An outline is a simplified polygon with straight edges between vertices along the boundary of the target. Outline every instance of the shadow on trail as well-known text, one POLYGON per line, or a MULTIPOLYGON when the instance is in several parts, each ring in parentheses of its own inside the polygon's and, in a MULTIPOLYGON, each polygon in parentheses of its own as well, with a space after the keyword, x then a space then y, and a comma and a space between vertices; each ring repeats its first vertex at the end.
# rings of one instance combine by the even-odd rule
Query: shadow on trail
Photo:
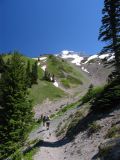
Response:
POLYGON ((65 145, 71 141, 65 137, 57 141, 53 142, 46 141, 42 140, 35 145, 35 147, 54 147, 52 148, 56 147, 54 148, 59 147, 60 147, 65 145))
POLYGON ((36 133, 40 133, 45 131, 45 129, 41 130, 36 133))
POLYGON ((94 155, 91 160, 97 160, 99 158, 101 160, 98 153, 94 155))
POLYGON ((24 155, 36 148, 43 147, 53 147, 51 148, 61 147, 65 145, 71 141, 67 138, 65 137, 57 141, 53 142, 52 142, 41 140, 35 144, 31 146, 30 146, 23 151, 23 153, 24 155))

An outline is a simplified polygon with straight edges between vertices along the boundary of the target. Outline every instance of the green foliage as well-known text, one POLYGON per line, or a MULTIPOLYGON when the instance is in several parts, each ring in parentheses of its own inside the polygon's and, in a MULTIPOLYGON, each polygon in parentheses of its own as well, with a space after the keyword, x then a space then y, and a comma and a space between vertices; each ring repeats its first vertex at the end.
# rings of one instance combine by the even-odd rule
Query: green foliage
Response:
POLYGON ((80 110, 78 110, 73 117, 71 121, 68 126, 68 128, 66 134, 67 137, 72 138, 74 137, 74 134, 76 130, 76 127, 78 123, 84 116, 82 111, 80 110))
POLYGON ((12 155, 10 158, 12 160, 22 160, 22 153, 19 151, 17 151, 13 154, 12 155))
POLYGON ((58 137, 64 134, 65 134, 66 131, 68 126, 68 122, 66 123, 60 128, 59 129, 59 125, 56 131, 56 136, 58 137))
POLYGON ((69 75, 65 78, 62 78, 61 81, 62 85, 67 88, 74 87, 77 85, 83 84, 81 83, 83 82, 79 79, 73 76, 69 75))
POLYGON ((70 115, 70 120, 67 128, 66 135, 68 138, 73 139, 74 139, 74 138, 81 130, 81 129, 85 127, 86 128, 84 119, 88 114, 90 112, 90 108, 89 104, 85 104, 84 106, 79 107, 79 108, 71 117, 70 115))
POLYGON ((99 155, 100 157, 104 157, 108 155, 112 147, 110 146, 105 146, 104 148, 100 148, 99 151, 99 155))
POLYGON ((55 118, 59 116, 62 116, 65 112, 78 106, 79 104, 79 102, 77 102, 67 105, 59 110, 57 113, 51 115, 51 118, 55 118))
POLYGON ((32 84, 37 84, 38 76, 38 69, 37 60, 32 66, 32 73, 31 74, 32 84))
POLYGON ((120 31, 120 12, 119 14, 120 10, 120 0, 114 0, 116 1, 110 0, 104 0, 104 7, 102 12, 103 14, 102 21, 102 25, 100 29, 99 38, 100 39, 105 42, 108 42, 106 46, 103 48, 103 52, 104 51, 114 52, 115 54, 115 63, 117 72, 119 72, 120 74, 119 70, 120 66, 120 33, 119 35, 120 31))
POLYGON ((28 61, 26 71, 26 83, 28 88, 31 88, 32 84, 31 73, 30 61, 28 61))
POLYGON ((94 87, 94 89, 92 85, 90 85, 90 86, 87 93, 83 96, 81 100, 83 102, 81 103, 86 103, 90 101, 92 101, 97 97, 100 95, 104 88, 102 87, 94 87))
MULTIPOLYGON (((38 150, 38 147, 37 149, 36 147, 32 149, 23 156, 23 160, 33 160, 33 157, 38 150)), ((16 160, 17 160, 17 159, 16 158, 16 160)))
POLYGON ((66 78, 65 78, 61 79, 61 81, 62 85, 66 88, 70 88, 69 80, 66 78))
POLYGON ((104 87, 104 90, 100 93, 98 97, 95 98, 93 104, 92 102, 91 110, 95 111, 102 112, 110 111, 111 109, 115 109, 120 102, 120 79, 118 79, 120 78, 116 79, 112 82, 104 87))
POLYGON ((94 122, 91 124, 89 124, 89 134, 95 133, 99 131, 101 128, 102 127, 98 124, 96 123, 98 122, 94 122))
POLYGON ((105 137, 108 138, 113 138, 120 137, 120 126, 115 126, 111 127, 108 131, 108 132, 105 137))
POLYGON ((59 78, 62 83, 65 87, 68 87, 68 83, 67 85, 68 82, 70 86, 70 83, 72 84, 71 87, 73 84, 73 86, 77 84, 82 84, 82 82, 84 78, 82 74, 79 69, 78 69, 71 64, 66 61, 65 61, 60 58, 56 57, 52 55, 49 55, 47 61, 47 70, 50 74, 51 72, 51 76, 53 73, 55 77, 59 78))
POLYGON ((29 97, 26 85, 26 80, 25 63, 22 58, 22 56, 17 53, 13 53, 12 57, 6 64, 6 69, 2 76, 0 80, 0 105, 1 103, 0 112, 0 137, 1 141, 0 150, 0 158, 5 158, 16 151, 24 142, 26 138, 30 128, 32 121, 32 114, 33 116, 32 110, 32 106, 31 101, 29 97))
POLYGON ((40 149, 39 145, 36 144, 39 144, 42 140, 38 138, 39 139, 33 139, 33 140, 28 142, 27 145, 29 147, 27 147, 25 152, 23 153, 22 160, 33 160, 33 156, 35 155, 38 150, 39 149, 40 149))
POLYGON ((43 78, 43 80, 45 80, 49 82, 55 82, 55 79, 54 74, 50 74, 47 70, 45 70, 43 78))
POLYGON ((64 96, 65 96, 64 90, 63 92, 61 89, 60 89, 54 86, 51 82, 43 81, 38 81, 38 85, 33 85, 31 89, 30 90, 30 96, 34 101, 35 104, 39 104, 43 102, 44 100, 48 98, 49 100, 53 100, 58 99, 64 96))
POLYGON ((63 77, 64 79, 64 72, 70 73, 70 71, 74 70, 71 68, 73 67, 71 67, 60 59, 59 59, 56 57, 52 55, 49 55, 48 57, 47 64, 47 68, 49 73, 53 74, 57 77, 63 77))
POLYGON ((5 63, 3 59, 2 55, 0 55, 0 73, 3 73, 5 69, 5 63))
MULTIPOLYGON (((19 53, 22 57, 22 58, 25 63, 25 67, 27 68, 28 64, 28 60, 30 64, 30 71, 32 69, 32 65, 34 65, 36 61, 37 64, 37 61, 31 58, 24 56, 23 55, 19 53)), ((15 53, 9 53, 11 54, 7 53, 9 54, 5 54, 1 55, 3 56, 3 61, 4 59, 5 63, 8 61, 9 58, 9 60, 13 57, 11 56, 15 53)), ((40 66, 39 68, 38 66, 38 79, 42 79, 43 75, 43 71, 40 66)))

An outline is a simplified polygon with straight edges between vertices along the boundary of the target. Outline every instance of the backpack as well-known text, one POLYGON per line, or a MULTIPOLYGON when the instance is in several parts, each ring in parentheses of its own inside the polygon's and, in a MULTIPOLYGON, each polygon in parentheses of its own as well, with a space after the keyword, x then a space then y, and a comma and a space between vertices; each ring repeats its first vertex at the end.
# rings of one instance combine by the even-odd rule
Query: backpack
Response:
POLYGON ((43 121, 46 121, 46 116, 43 116, 43 121))
POLYGON ((46 121, 50 121, 50 120, 49 116, 46 116, 46 121))

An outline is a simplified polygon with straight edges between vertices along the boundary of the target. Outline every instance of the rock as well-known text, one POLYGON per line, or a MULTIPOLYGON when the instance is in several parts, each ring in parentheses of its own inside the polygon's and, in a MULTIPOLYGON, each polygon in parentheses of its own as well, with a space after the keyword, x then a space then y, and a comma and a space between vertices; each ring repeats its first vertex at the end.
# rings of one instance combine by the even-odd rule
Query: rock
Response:
POLYGON ((114 138, 116 139, 107 140, 104 142, 100 144, 99 149, 99 153, 100 157, 104 160, 120 160, 120 138, 114 138))

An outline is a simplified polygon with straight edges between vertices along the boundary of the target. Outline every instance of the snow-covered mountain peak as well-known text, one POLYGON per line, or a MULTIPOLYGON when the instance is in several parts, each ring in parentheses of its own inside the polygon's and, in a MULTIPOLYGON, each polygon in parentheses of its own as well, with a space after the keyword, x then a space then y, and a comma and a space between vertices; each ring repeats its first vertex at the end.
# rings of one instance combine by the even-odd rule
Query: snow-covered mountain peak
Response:
POLYGON ((61 50, 61 55, 66 55, 74 53, 74 51, 64 50, 62 52, 61 50))
POLYGON ((107 53, 100 55, 97 54, 89 56, 82 56, 82 54, 77 52, 67 50, 63 50, 59 55, 61 58, 65 59, 69 59, 70 60, 71 58, 71 63, 73 63, 80 66, 82 64, 86 64, 92 60, 96 59, 100 61, 101 60, 107 59, 107 61, 111 61, 115 58, 114 53, 107 53))
POLYGON ((71 63, 73 63, 79 66, 80 66, 81 61, 84 59, 81 55, 80 57, 80 54, 73 51, 63 50, 65 51, 62 51, 60 55, 62 57, 60 58, 67 59, 71 59, 71 63))

